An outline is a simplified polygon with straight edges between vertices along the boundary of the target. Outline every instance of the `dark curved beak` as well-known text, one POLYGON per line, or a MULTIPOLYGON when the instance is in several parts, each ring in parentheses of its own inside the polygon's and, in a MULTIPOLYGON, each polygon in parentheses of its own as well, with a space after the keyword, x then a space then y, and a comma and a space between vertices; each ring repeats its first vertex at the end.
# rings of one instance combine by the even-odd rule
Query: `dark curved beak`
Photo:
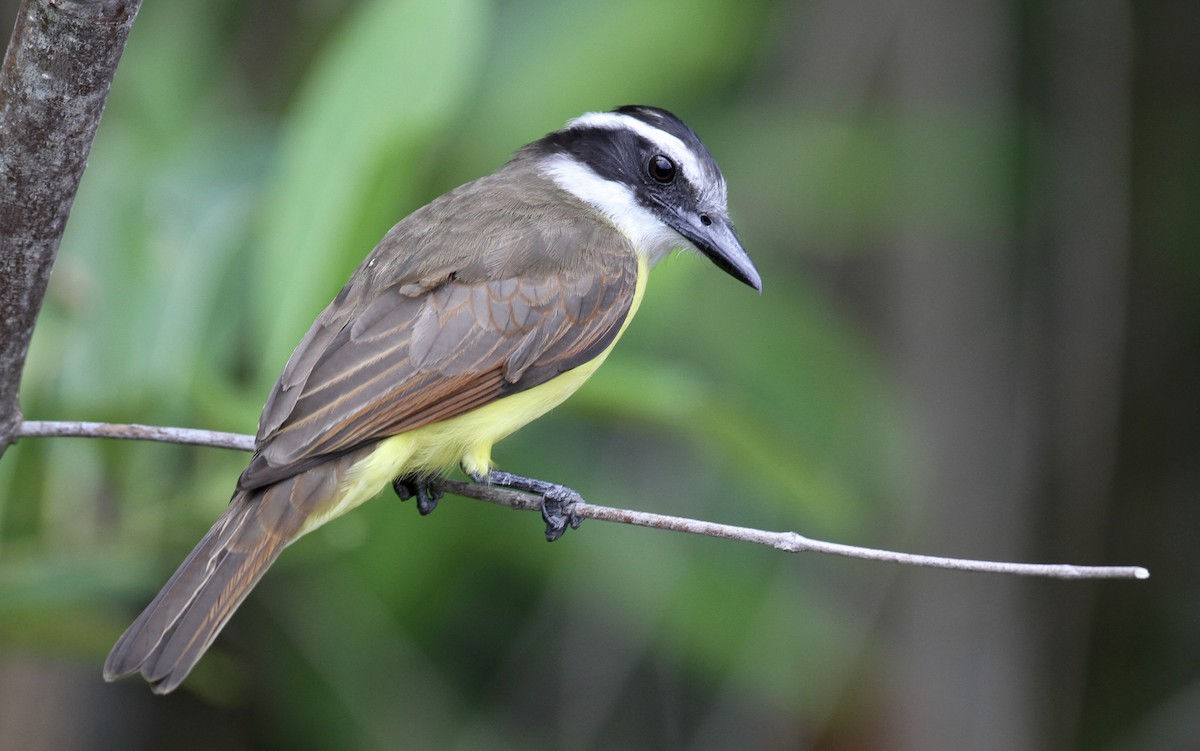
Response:
POLYGON ((736 235, 731 223, 726 219, 707 214, 692 214, 688 211, 688 215, 674 214, 668 224, 690 242, 716 265, 730 275, 758 291, 762 292, 762 282, 759 273, 736 235))

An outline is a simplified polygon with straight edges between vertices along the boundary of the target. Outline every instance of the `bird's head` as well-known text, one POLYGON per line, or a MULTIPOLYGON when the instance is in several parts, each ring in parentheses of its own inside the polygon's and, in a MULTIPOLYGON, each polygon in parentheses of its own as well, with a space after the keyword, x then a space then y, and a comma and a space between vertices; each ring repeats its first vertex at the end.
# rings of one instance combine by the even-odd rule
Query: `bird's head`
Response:
POLYGON ((654 263, 676 248, 686 247, 700 252, 733 277, 761 292, 761 278, 737 236, 728 214, 726 182, 711 154, 693 130, 671 113, 655 107, 630 105, 607 112, 585 114, 527 147, 525 151, 540 161, 540 170, 562 188, 607 216, 630 240, 636 249, 654 263))

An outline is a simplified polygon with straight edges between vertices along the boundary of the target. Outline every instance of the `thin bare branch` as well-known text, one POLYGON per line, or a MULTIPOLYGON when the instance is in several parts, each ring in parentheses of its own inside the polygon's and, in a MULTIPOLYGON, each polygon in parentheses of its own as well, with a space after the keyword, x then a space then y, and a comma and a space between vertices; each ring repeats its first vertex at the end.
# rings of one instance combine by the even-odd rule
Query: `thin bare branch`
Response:
MULTIPOLYGON (((765 545, 786 552, 812 552, 916 566, 979 572, 1068 579, 1145 579, 1149 577, 1148 569, 1134 566, 1080 566, 1065 564, 1031 564, 964 559, 912 554, 854 546, 812 539, 793 532, 775 532, 592 504, 580 503, 574 511, 581 517, 765 545)), ((19 431, 22 437, 74 436, 158 441, 244 450, 253 450, 254 438, 247 435, 181 428, 81 422, 25 422, 19 431)), ((433 483, 435 487, 448 493, 526 511, 541 510, 541 501, 536 496, 501 488, 444 478, 433 483)))
POLYGON ((161 442, 224 448, 251 452, 254 447, 254 437, 249 435, 197 429, 151 426, 136 424, 115 424, 92 422, 62 421, 25 421, 18 431, 18 437, 77 437, 106 438, 161 442))

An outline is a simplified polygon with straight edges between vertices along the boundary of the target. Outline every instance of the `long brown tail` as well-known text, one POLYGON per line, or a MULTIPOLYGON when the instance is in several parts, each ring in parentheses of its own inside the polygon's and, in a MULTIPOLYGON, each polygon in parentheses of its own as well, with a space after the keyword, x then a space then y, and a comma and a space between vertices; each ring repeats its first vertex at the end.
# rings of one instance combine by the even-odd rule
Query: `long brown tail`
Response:
POLYGON ((174 573, 155 598, 118 640, 106 660, 103 675, 109 682, 140 671, 155 693, 163 694, 174 690, 186 677, 257 582, 286 545, 298 537, 307 517, 335 495, 343 467, 336 459, 258 491, 237 491, 224 513, 174 573))

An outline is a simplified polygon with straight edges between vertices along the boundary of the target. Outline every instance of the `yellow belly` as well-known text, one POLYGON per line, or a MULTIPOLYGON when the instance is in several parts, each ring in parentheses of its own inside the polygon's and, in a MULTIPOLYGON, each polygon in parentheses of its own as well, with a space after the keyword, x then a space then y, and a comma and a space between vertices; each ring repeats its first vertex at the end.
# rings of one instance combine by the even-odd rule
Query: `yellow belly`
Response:
POLYGON ((338 498, 331 503, 325 512, 309 517, 300 534, 306 533, 364 503, 399 476, 423 472, 442 472, 457 465, 474 474, 484 475, 491 469, 491 451, 494 444, 560 404, 579 388, 604 361, 638 309, 645 289, 649 265, 640 257, 634 297, 628 314, 612 344, 595 358, 540 385, 506 397, 458 416, 385 439, 379 443, 375 451, 351 468, 338 498))

